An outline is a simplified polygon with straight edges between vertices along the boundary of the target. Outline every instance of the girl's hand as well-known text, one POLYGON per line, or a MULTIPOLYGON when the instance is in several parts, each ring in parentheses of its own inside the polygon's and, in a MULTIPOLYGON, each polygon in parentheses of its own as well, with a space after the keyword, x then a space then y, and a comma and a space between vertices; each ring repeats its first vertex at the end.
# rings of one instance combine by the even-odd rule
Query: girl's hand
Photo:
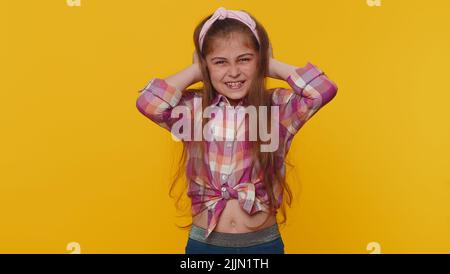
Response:
POLYGON ((281 80, 287 80, 288 76, 294 72, 296 68, 295 66, 284 63, 273 58, 269 58, 269 66, 268 77, 269 77, 281 80))
POLYGON ((196 51, 194 51, 193 56, 193 63, 191 67, 192 67, 193 78, 193 82, 195 83, 203 80, 203 79, 200 66, 200 61, 198 55, 196 51))
POLYGON ((277 78, 277 77, 274 58, 273 57, 273 53, 271 43, 269 42, 268 54, 269 58, 269 64, 268 75, 266 76, 273 78, 277 78))
POLYGON ((273 53, 271 44, 269 41, 269 58, 273 58, 273 53))
POLYGON ((269 63, 268 74, 267 76, 271 78, 274 78, 278 79, 279 78, 276 71, 276 60, 274 58, 270 57, 269 58, 269 63))
POLYGON ((199 64, 200 63, 198 55, 196 51, 194 51, 193 56, 193 64, 199 64))

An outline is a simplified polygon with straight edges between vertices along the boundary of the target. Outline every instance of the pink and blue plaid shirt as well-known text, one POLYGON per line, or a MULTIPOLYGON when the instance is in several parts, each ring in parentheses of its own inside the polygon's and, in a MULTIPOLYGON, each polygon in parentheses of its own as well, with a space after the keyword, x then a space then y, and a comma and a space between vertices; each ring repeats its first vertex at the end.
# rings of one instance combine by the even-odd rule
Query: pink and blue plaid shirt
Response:
MULTIPOLYGON (((205 154, 201 158, 197 147, 192 145, 191 141, 185 141, 187 151, 186 174, 188 181, 188 195, 191 199, 192 214, 196 215, 204 210, 208 210, 208 220, 205 239, 209 236, 216 226, 228 199, 238 199, 240 206, 250 215, 260 211, 268 212, 268 202, 269 198, 262 180, 264 170, 260 170, 258 161, 252 161, 250 141, 236 138, 237 132, 246 132, 239 129, 246 123, 226 123, 222 121, 213 131, 216 138, 212 141, 206 141, 205 154), (221 126, 233 124, 233 128, 225 128, 221 126)), ((278 167, 285 173, 284 159, 289 149, 293 137, 305 123, 322 107, 335 97, 338 87, 318 68, 310 63, 304 67, 295 69, 286 80, 292 89, 276 88, 272 91, 272 104, 279 107, 279 146, 276 152, 278 167)), ((160 126, 170 131, 174 123, 183 118, 172 118, 171 113, 175 106, 183 106, 192 111, 201 107, 193 107, 201 96, 195 92, 183 92, 172 86, 163 79, 153 78, 140 94, 136 102, 136 106, 141 113, 160 126)), ((231 106, 227 98, 217 93, 211 105, 222 107, 231 106)), ((283 192, 278 185, 274 185, 273 190, 277 200, 276 209, 282 205, 283 192)), ((236 119, 225 115, 223 119, 236 119)), ((195 117, 194 112, 190 117, 195 117)))

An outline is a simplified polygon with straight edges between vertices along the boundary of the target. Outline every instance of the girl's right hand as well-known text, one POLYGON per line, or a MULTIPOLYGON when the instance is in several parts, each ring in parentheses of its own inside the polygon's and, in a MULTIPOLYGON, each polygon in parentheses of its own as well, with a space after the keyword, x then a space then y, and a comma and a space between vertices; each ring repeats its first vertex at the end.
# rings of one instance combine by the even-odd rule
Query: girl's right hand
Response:
POLYGON ((198 55, 196 51, 194 51, 193 56, 193 64, 199 64, 200 63, 198 55))
POLYGON ((269 58, 273 58, 273 54, 271 42, 269 42, 269 49, 268 47, 269 54, 269 58))
POLYGON ((193 71, 193 76, 194 82, 197 82, 202 81, 202 75, 200 65, 200 61, 196 51, 194 51, 193 56, 193 65, 192 63, 193 71))

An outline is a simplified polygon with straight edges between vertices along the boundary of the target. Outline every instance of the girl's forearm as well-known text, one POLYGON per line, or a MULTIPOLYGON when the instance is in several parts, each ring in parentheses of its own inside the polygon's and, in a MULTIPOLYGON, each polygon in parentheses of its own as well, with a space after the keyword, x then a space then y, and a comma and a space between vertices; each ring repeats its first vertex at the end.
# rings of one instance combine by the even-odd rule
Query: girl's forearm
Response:
POLYGON ((294 72, 294 70, 298 67, 291 65, 287 64, 272 58, 271 58, 269 62, 269 77, 275 78, 281 80, 287 80, 288 76, 292 73, 294 72))
POLYGON ((182 91, 184 90, 191 85, 201 80, 200 79, 199 77, 201 74, 199 66, 197 64, 193 64, 188 67, 166 78, 165 79, 167 83, 175 87, 179 90, 182 91))

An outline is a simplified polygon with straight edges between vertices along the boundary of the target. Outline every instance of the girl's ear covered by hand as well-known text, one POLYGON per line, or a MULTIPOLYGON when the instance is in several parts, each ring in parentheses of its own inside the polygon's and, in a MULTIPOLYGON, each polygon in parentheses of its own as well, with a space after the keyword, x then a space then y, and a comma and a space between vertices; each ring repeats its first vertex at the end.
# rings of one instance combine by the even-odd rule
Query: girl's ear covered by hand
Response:
POLYGON ((267 77, 276 78, 275 66, 274 62, 275 63, 273 56, 272 46, 270 42, 269 43, 268 53, 269 55, 269 64, 268 73, 267 77))
POLYGON ((193 56, 193 64, 199 64, 200 63, 198 55, 196 51, 194 51, 193 56))
POLYGON ((194 51, 192 60, 193 64, 190 66, 192 67, 194 83, 201 81, 203 81, 203 79, 200 67, 200 61, 198 55, 196 51, 194 51))
POLYGON ((272 58, 273 58, 273 54, 272 47, 271 43, 269 41, 269 50, 268 48, 269 52, 269 57, 272 58))

